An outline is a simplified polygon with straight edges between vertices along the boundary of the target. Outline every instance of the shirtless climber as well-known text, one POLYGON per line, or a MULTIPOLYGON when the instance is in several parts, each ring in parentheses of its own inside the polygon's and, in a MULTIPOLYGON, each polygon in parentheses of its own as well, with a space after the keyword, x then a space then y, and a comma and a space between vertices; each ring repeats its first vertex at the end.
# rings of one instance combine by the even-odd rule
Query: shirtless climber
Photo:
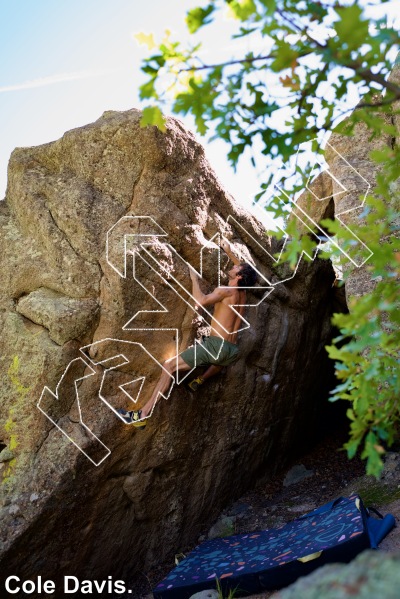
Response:
POLYGON ((200 345, 190 347, 178 355, 166 360, 163 364, 164 369, 147 403, 137 411, 117 410, 126 422, 138 428, 145 428, 146 424, 143 420, 149 417, 160 394, 165 394, 171 382, 171 376, 176 370, 185 371, 190 370, 197 366, 209 366, 202 376, 195 379, 188 385, 194 392, 206 380, 221 371, 223 367, 231 364, 239 358, 239 351, 237 345, 237 332, 240 327, 241 319, 246 301, 246 290, 239 288, 254 286, 257 278, 256 272, 250 264, 240 262, 233 253, 229 243, 224 241, 221 246, 235 265, 228 272, 229 281, 228 286, 217 287, 212 293, 206 295, 201 291, 197 274, 190 268, 190 275, 192 282, 192 294, 196 302, 196 308, 214 305, 214 310, 211 322, 211 335, 204 338, 200 345), (236 306, 235 311, 229 306, 236 306))

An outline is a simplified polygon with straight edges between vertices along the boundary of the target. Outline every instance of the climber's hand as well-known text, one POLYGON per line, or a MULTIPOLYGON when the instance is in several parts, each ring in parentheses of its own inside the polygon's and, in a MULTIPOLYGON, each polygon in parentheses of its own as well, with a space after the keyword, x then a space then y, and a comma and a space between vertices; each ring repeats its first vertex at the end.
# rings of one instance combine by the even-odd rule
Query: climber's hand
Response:
POLYGON ((231 244, 228 240, 224 239, 222 239, 220 243, 220 246, 225 252, 229 258, 235 265, 240 264, 240 260, 236 255, 231 244))
POLYGON ((232 249, 230 243, 226 239, 222 239, 220 243, 220 247, 229 255, 232 253, 232 249))

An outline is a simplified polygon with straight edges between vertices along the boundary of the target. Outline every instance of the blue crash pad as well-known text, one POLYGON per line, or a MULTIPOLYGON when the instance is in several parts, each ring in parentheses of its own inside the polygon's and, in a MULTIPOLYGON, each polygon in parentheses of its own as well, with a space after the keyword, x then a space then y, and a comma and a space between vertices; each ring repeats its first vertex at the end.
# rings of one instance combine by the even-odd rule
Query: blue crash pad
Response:
POLYGON ((307 574, 321 565, 331 562, 348 562, 364 549, 375 548, 382 539, 395 525, 394 517, 390 515, 379 519, 373 518, 365 508, 359 496, 353 495, 347 498, 341 497, 279 528, 215 539, 204 542, 197 547, 153 589, 154 599, 189 599, 193 593, 216 587, 217 578, 225 594, 234 589, 237 597, 282 587, 290 584, 300 576, 307 574))

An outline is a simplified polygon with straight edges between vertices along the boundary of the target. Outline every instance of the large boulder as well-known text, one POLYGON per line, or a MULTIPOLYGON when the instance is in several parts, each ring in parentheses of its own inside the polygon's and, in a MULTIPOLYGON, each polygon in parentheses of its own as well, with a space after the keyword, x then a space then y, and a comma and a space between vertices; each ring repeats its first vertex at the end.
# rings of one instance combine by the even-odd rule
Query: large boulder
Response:
POLYGON ((2 269, 0 273, 1 366, 0 433, 2 492, 0 519, 0 565, 2 571, 25 578, 38 573, 55 580, 67 574, 96 579, 131 574, 189 546, 225 506, 255 482, 258 475, 272 473, 312 439, 321 405, 329 388, 332 369, 324 349, 332 334, 330 319, 335 294, 333 269, 328 261, 301 262, 295 273, 274 265, 279 244, 222 189, 199 144, 176 119, 168 118, 166 134, 153 127, 139 128, 140 111, 132 110, 122 113, 108 112, 93 124, 66 133, 60 140, 39 147, 16 149, 11 156, 6 200, 0 207, 2 269), (186 347, 208 329, 186 291, 191 289, 187 262, 202 270, 204 291, 216 286, 229 261, 209 240, 220 234, 231 240, 236 252, 254 263, 262 275, 257 288, 248 293, 247 327, 239 335, 241 359, 192 396, 184 383, 174 386, 168 401, 159 400, 145 431, 134 430, 117 418, 116 409, 144 402, 161 371, 160 362, 186 347))

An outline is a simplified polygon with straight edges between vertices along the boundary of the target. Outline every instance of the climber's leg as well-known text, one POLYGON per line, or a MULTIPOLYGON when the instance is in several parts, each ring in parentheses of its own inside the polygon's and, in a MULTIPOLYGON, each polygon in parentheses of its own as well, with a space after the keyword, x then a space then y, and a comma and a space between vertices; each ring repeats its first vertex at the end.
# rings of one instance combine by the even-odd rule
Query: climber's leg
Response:
POLYGON ((163 370, 157 383, 153 390, 151 397, 141 409, 137 411, 127 411, 122 409, 118 411, 126 422, 129 424, 133 423, 138 428, 144 428, 146 424, 142 421, 151 414, 160 395, 165 393, 173 380, 172 374, 177 370, 181 371, 190 370, 191 368, 179 355, 165 361, 163 364, 163 370))
POLYGON ((217 374, 223 369, 223 366, 211 364, 209 367, 201 376, 203 382, 209 378, 216 375, 217 374))
POLYGON ((190 370, 191 368, 179 355, 165 361, 163 364, 164 370, 163 370, 150 398, 141 410, 141 417, 146 418, 152 411, 160 395, 165 393, 173 380, 171 376, 176 370, 183 371, 190 370))

